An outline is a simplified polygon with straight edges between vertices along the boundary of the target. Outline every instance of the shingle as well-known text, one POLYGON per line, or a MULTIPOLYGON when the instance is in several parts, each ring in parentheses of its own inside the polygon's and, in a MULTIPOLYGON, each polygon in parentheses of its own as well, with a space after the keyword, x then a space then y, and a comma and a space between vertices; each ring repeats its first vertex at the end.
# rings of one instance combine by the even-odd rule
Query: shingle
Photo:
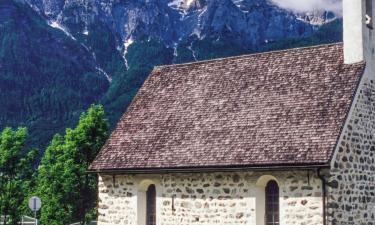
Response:
POLYGON ((250 55, 186 64, 157 67, 151 74, 120 121, 107 142, 91 166, 91 170, 166 168, 239 167, 286 165, 303 165, 324 164, 328 162, 340 133, 364 68, 364 63, 349 65, 343 63, 343 44, 335 44, 250 55))

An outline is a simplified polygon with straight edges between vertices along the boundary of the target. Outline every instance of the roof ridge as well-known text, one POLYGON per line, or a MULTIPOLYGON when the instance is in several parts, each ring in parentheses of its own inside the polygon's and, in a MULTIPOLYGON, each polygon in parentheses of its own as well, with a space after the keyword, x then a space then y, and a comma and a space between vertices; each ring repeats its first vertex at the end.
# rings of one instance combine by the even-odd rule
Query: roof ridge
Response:
POLYGON ((225 60, 232 59, 238 59, 252 56, 263 55, 278 53, 287 52, 289 51, 304 50, 316 48, 326 47, 338 45, 342 45, 344 43, 342 42, 336 42, 334 43, 324 44, 309 46, 292 48, 280 50, 277 50, 262 52, 253 53, 240 55, 227 57, 223 57, 212 59, 203 60, 191 62, 176 64, 162 65, 156 66, 155 65, 154 70, 159 70, 164 68, 175 67, 185 66, 195 64, 199 64, 212 62, 225 60))

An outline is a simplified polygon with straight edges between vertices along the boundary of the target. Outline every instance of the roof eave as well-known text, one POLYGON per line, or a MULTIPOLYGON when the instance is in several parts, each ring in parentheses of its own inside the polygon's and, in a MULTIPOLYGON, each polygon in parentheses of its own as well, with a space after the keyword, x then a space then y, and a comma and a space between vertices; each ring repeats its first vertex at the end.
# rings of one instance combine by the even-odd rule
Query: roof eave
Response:
POLYGON ((330 168, 330 163, 318 163, 316 164, 292 165, 272 165, 250 166, 245 166, 211 167, 191 167, 169 168, 122 168, 116 169, 118 168, 108 169, 92 169, 88 170, 88 173, 113 174, 157 174, 180 173, 191 173, 214 172, 234 172, 257 171, 275 171, 298 170, 314 170, 319 169, 330 168))

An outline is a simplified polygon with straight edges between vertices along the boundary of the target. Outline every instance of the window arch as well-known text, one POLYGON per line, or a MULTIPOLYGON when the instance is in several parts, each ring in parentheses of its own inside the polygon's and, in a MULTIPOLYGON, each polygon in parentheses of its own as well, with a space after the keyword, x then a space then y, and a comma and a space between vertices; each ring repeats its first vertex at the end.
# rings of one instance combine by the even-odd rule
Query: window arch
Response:
MULTIPOLYGON (((259 225, 273 225, 273 224, 277 225, 280 223, 267 223, 267 216, 266 212, 267 208, 267 197, 266 190, 271 181, 276 183, 272 183, 274 185, 276 184, 278 189, 279 189, 279 184, 278 180, 275 176, 267 174, 259 177, 256 183, 256 194, 255 192, 256 200, 256 224, 259 225)), ((276 193, 279 195, 279 192, 276 193)))
POLYGON ((146 225, 156 225, 156 188, 154 184, 150 184, 146 192, 146 225))
POLYGON ((280 224, 279 207, 279 187, 276 181, 274 180, 270 180, 267 184, 265 188, 265 207, 266 205, 265 214, 266 225, 278 225, 280 224))
POLYGON ((159 205, 158 201, 158 196, 160 188, 160 183, 158 179, 150 178, 146 178, 138 181, 137 206, 137 225, 154 225, 158 223, 156 214, 160 214, 159 213, 157 205, 159 205))

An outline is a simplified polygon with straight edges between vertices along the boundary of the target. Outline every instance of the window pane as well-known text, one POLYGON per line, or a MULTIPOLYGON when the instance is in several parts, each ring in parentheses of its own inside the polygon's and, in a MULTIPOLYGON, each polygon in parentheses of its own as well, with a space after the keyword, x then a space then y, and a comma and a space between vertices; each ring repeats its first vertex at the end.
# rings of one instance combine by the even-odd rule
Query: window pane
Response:
POLYGON ((265 192, 266 192, 266 224, 269 225, 279 225, 279 188, 276 182, 272 180, 268 182, 265 192))
POLYGON ((148 188, 146 195, 147 197, 146 216, 146 224, 149 225, 155 225, 156 223, 156 190, 155 185, 150 185, 148 188))

